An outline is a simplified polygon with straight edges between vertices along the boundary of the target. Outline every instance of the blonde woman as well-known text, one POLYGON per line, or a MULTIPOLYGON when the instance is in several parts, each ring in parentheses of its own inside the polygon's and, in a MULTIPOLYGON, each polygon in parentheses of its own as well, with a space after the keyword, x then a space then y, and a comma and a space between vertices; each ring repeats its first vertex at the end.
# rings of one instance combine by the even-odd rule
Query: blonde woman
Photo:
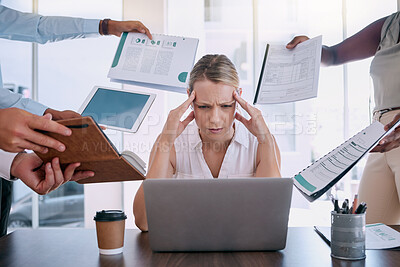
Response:
MULTIPOLYGON (((241 97, 242 90, 239 86, 239 80, 237 72, 231 61, 225 55, 206 55, 196 63, 190 75, 188 94, 188 99, 178 107, 170 112, 164 127, 154 145, 150 156, 148 173, 146 178, 202 178, 206 179, 240 177, 280 177, 280 154, 279 149, 264 120, 260 111, 246 102, 241 97), (248 120, 236 112, 237 103, 252 117, 248 120), (183 121, 179 120, 190 106, 193 110, 183 121), (195 123, 189 123, 194 119, 195 123)), ((147 231, 147 221, 145 209, 143 188, 141 186, 135 197, 133 209, 136 225, 143 231, 147 231)))

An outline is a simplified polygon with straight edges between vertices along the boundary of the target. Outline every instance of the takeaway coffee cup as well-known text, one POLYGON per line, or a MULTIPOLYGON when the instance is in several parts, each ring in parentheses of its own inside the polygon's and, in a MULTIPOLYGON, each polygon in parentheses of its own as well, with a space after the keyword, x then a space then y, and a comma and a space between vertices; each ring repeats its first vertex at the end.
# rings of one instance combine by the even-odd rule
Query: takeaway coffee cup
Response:
POLYGON ((105 255, 111 255, 118 254, 123 252, 124 239, 125 225, 125 220, 127 217, 123 211, 119 210, 104 210, 100 211, 97 211, 94 219, 96 222, 96 228, 98 245, 99 249, 99 253, 105 255))

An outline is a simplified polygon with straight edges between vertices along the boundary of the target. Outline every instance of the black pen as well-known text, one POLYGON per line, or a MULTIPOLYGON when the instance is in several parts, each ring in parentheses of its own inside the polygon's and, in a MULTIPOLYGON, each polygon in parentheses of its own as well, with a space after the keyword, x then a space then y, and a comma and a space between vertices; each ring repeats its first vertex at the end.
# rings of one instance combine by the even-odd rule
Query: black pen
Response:
POLYGON ((366 207, 366 204, 367 203, 363 202, 360 204, 359 205, 355 211, 355 214, 360 214, 362 210, 366 207))
POLYGON ((359 213, 361 214, 365 213, 367 208, 367 206, 364 206, 361 212, 359 213))
POLYGON ((340 212, 339 203, 338 205, 338 201, 336 198, 334 201, 334 212, 335 210, 338 214, 340 212))
POLYGON ((344 214, 348 213, 348 199, 345 199, 345 200, 342 205, 342 213, 344 214))
POLYGON ((326 242, 329 247, 331 244, 330 240, 321 232, 319 230, 315 225, 314 228, 314 229, 317 234, 326 242))

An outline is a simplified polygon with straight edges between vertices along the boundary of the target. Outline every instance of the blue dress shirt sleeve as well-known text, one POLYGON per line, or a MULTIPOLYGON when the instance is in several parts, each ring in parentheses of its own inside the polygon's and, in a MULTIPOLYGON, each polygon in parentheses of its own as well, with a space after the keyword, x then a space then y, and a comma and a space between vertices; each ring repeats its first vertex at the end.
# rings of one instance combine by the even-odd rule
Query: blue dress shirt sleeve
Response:
MULTIPOLYGON (((20 12, 6 7, 0 4, 0 38, 22 41, 39 43, 43 44, 49 42, 62 41, 60 40, 99 36, 99 24, 100 20, 64 17, 56 16, 45 16, 29 13, 20 12)), ((0 108, 17 107, 41 116, 48 107, 45 106, 30 99, 24 98, 19 94, 13 93, 8 90, 3 88, 2 82, 0 82, 0 108)), ((1 68, 0 70, 0 78, 1 76, 1 68)))
POLYGON ((28 98, 24 98, 21 94, 14 93, 4 88, 0 88, 0 109, 2 109, 12 107, 23 109, 29 112, 40 116, 44 114, 45 111, 48 107, 39 103, 28 98))
POLYGON ((56 16, 45 16, 29 13, 20 12, 0 5, 0 38, 30 42, 34 42, 43 44, 47 42, 51 42, 69 39, 90 37, 95 36, 99 36, 99 21, 101 20, 64 17, 56 16))

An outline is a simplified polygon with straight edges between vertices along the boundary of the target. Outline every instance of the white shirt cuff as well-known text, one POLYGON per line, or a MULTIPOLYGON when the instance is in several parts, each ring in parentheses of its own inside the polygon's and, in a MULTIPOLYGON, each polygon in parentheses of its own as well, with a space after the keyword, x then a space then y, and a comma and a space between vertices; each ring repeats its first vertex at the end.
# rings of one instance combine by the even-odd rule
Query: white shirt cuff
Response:
POLYGON ((0 150, 0 177, 10 181, 18 180, 16 178, 12 178, 10 172, 11 166, 15 157, 18 153, 11 153, 0 150))

